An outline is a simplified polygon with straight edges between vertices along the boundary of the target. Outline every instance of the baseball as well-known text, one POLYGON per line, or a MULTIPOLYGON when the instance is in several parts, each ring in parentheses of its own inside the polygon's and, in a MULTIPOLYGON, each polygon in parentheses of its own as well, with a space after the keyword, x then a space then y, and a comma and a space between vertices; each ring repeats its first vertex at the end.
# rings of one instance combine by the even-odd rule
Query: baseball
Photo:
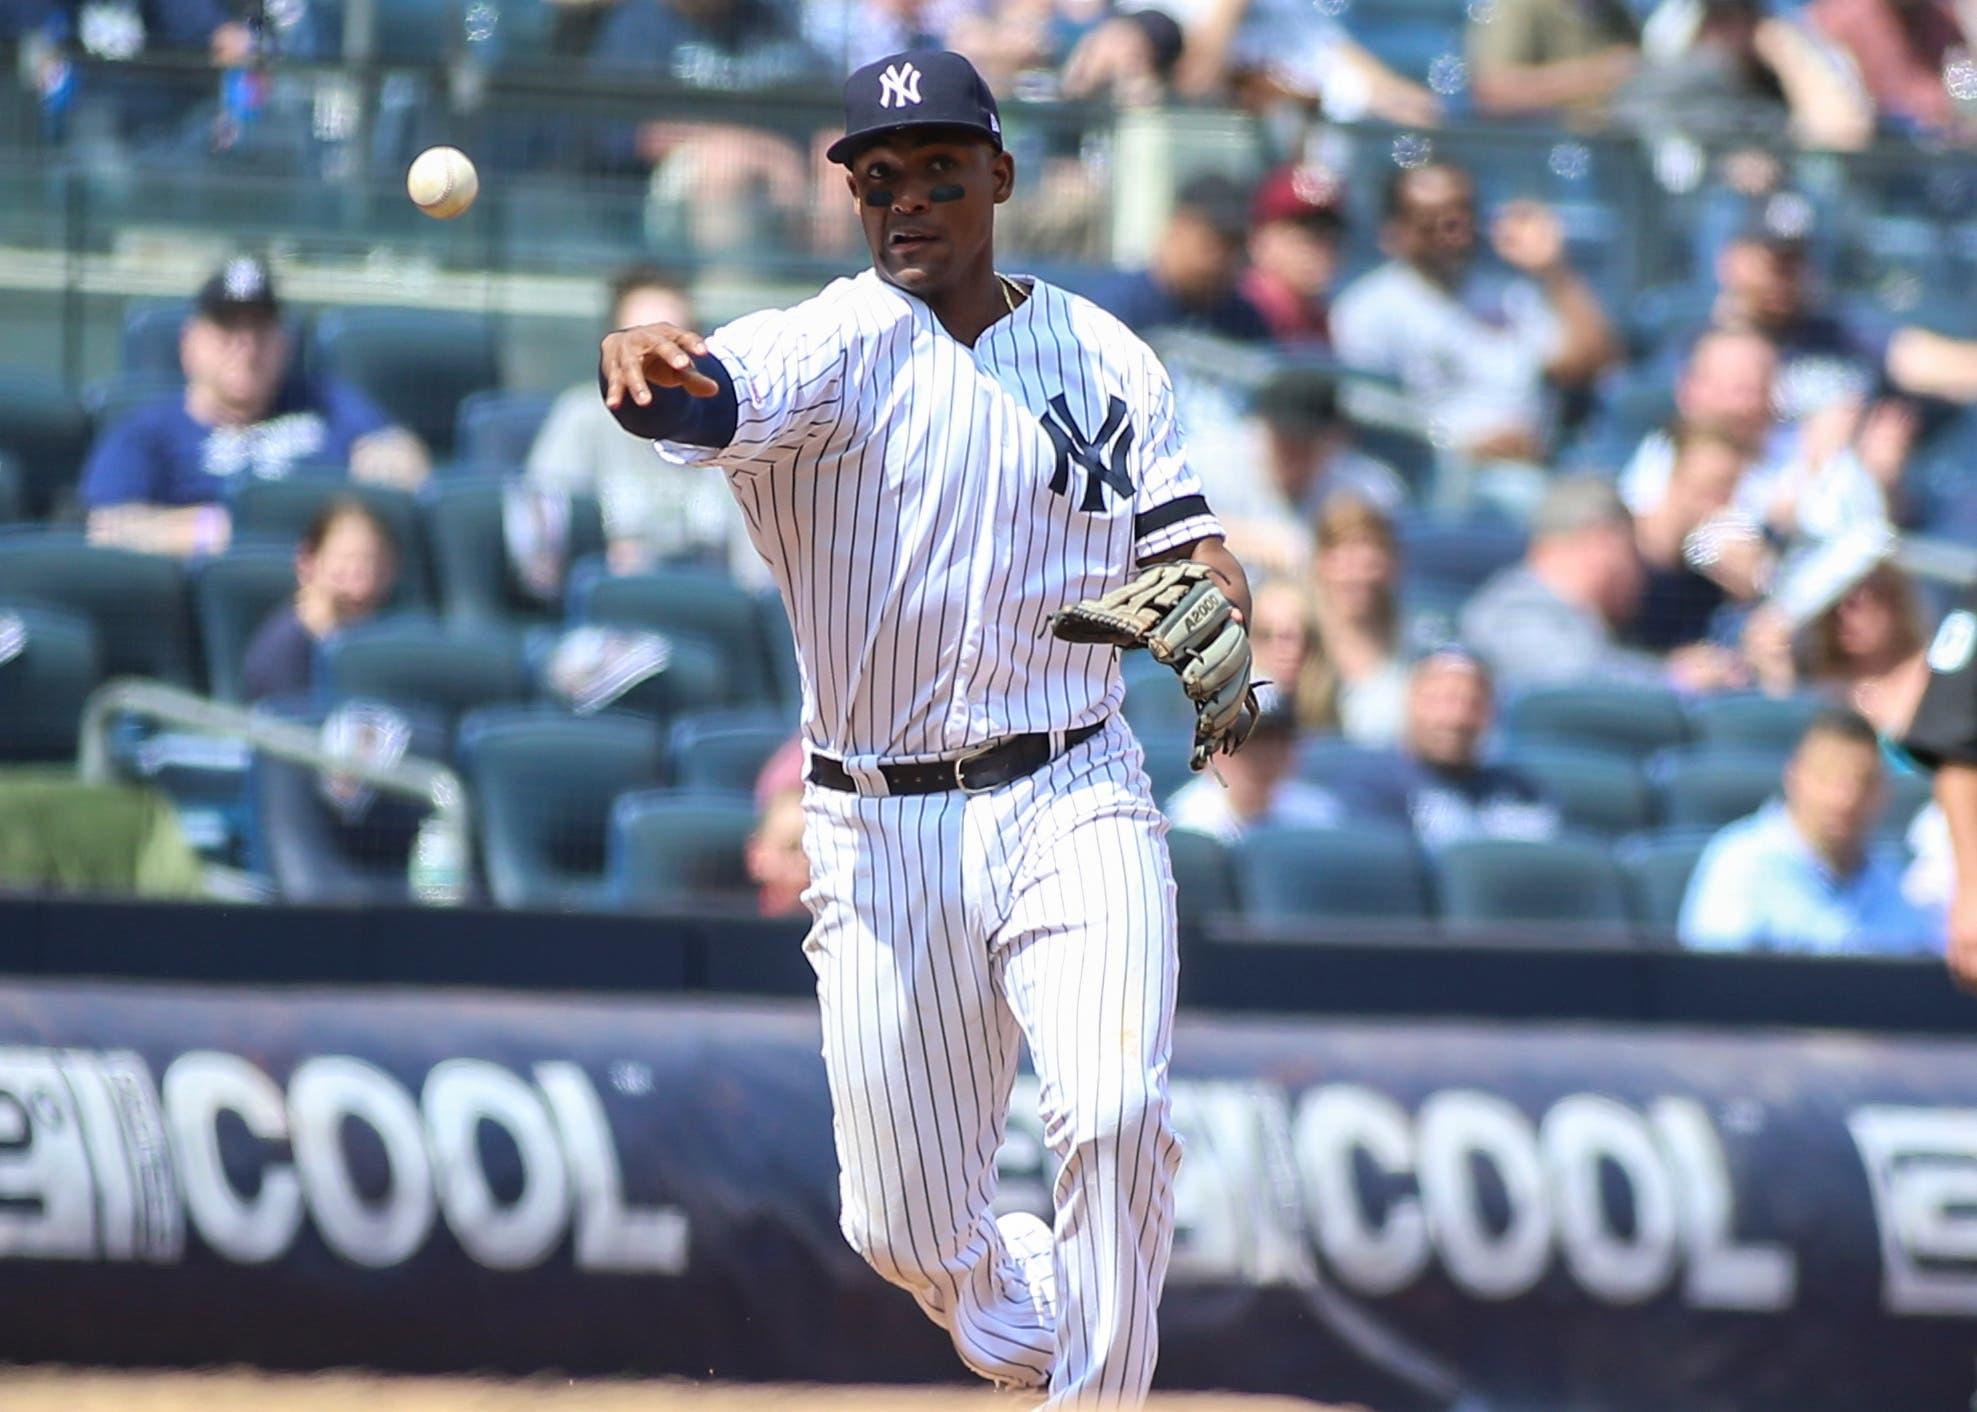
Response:
POLYGON ((428 148, 412 162, 407 175, 407 190, 413 202, 426 214, 436 219, 451 219, 463 213, 473 204, 478 192, 478 174, 471 160, 460 150, 447 146, 428 148))

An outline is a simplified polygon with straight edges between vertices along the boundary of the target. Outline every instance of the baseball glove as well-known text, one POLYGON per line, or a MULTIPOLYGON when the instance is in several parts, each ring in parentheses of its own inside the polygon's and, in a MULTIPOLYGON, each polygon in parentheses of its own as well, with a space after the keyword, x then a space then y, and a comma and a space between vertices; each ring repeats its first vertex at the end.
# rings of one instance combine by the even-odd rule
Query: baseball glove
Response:
POLYGON ((1252 655, 1246 629, 1232 617, 1233 607, 1205 565, 1190 560, 1155 565, 1130 583, 1100 597, 1080 602, 1053 613, 1048 622, 1055 636, 1068 642, 1110 645, 1121 649, 1146 648, 1155 659, 1176 671, 1197 712, 1191 769, 1202 770, 1214 754, 1234 752, 1246 739, 1259 711, 1251 685, 1252 655))

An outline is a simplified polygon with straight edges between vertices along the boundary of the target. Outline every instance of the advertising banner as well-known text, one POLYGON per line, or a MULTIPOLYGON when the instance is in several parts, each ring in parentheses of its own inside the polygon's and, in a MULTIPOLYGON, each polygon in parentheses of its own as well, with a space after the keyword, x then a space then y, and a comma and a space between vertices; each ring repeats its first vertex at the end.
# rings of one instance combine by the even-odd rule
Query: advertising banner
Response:
MULTIPOLYGON (((525 996, 453 990, 290 990, 67 982, 0 984, 0 1360, 620 1372, 754 1379, 925 1380, 959 1376, 945 1337, 858 1261, 839 1238, 832 1132, 814 1013, 807 1004, 525 996)), ((1179 1028, 1173 1092, 1186 1153, 1177 1187, 1179 1230, 1163 1314, 1161 1385, 1290 1392, 1394 1408, 1968 1412, 1977 1376, 1977 1042, 1562 1025, 1188 1019, 1179 1028)), ((1002 1204, 1046 1210, 1051 1166, 1026 1083, 1002 1157, 1002 1204)))

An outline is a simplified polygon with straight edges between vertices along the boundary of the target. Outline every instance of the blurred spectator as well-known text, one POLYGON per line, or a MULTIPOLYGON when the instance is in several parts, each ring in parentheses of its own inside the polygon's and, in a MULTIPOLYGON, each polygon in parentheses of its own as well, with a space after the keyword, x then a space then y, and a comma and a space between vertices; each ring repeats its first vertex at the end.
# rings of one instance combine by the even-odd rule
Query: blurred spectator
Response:
POLYGON ((1919 909, 1902 894, 1903 864, 1897 847, 1872 837, 1887 798, 1880 744, 1870 723, 1851 711, 1829 709, 1808 727, 1783 775, 1784 799, 1722 829, 1704 852, 1691 879, 1677 926, 1683 944, 1693 949, 1719 951, 1757 950, 1816 953, 1897 954, 1942 950, 1944 929, 1942 913, 1919 909))
POLYGON ((1699 138, 1761 137, 1786 130, 1802 144, 1824 150, 1856 150, 1871 140, 1874 117, 1843 62, 1794 15, 1769 12, 1764 0, 1662 0, 1645 22, 1641 36, 1641 67, 1614 100, 1614 117, 1652 133, 1675 131, 1699 138))
MULTIPOLYGON (((680 219, 696 248, 727 253, 773 243, 778 227, 794 227, 807 215, 811 196, 811 162, 791 137, 745 123, 689 118, 645 120, 611 154, 618 164, 630 163, 652 170, 652 193, 662 220, 680 219)), ((725 92, 766 89, 821 77, 833 68, 796 35, 796 23, 769 0, 619 0, 597 35, 590 61, 591 71, 609 77, 659 77, 682 86, 725 92)))
POLYGON ((746 842, 745 863, 749 878, 757 885, 757 909, 765 917, 802 916, 806 910, 802 897, 810 882, 809 865, 803 848, 804 824, 801 786, 776 792, 759 814, 757 826, 746 842))
POLYGON ((551 54, 561 59, 580 59, 589 54, 595 45, 599 29, 618 0, 544 0, 551 12, 549 47, 551 54))
POLYGON ((1173 327, 1240 341, 1264 341, 1271 332, 1261 313, 1239 289, 1247 224, 1247 206, 1240 188, 1226 176, 1208 174, 1191 178, 1180 190, 1147 268, 1126 278, 1111 311, 1142 336, 1173 327))
POLYGON ((1899 130, 1937 132, 1967 124, 1970 119, 1951 90, 1951 78, 1958 69, 1969 72, 1972 37, 1969 24, 1955 0, 1814 0, 1806 9, 1812 24, 1844 48, 1853 61, 1861 81, 1883 120, 1899 130))
POLYGON ((201 287, 179 341, 186 391, 134 410, 100 434, 85 464, 79 488, 91 541, 171 556, 218 553, 231 538, 226 493, 238 476, 285 477, 301 462, 347 463, 355 479, 410 487, 424 480, 429 470, 428 452, 414 434, 389 424, 385 414, 357 389, 330 378, 310 378, 296 367, 269 272, 258 260, 231 260, 201 287))
POLYGON ((868 63, 894 53, 917 48, 947 48, 956 23, 985 8, 975 0, 809 0, 801 8, 800 31, 808 46, 840 73, 847 74, 868 63))
POLYGON ((317 646, 332 633, 375 616, 389 599, 396 581, 398 550, 389 527, 358 499, 341 497, 328 503, 313 517, 300 542, 296 557, 297 590, 293 600, 267 618, 248 645, 242 663, 243 696, 250 701, 307 694, 313 686, 317 646))
POLYGON ((1177 77, 1179 90, 1190 98, 1211 99, 1232 96, 1252 108, 1265 108, 1283 99, 1321 104, 1327 117, 1342 123, 1374 118, 1406 126, 1432 126, 1441 119, 1441 104, 1428 90, 1394 72, 1352 38, 1340 21, 1298 0, 1168 0, 1167 6, 1184 30, 1185 42, 1177 77))
POLYGON ((1327 703, 1343 735, 1362 744, 1386 744, 1397 738, 1407 677, 1401 654, 1398 596, 1401 559, 1393 524, 1375 505, 1358 496, 1340 495, 1327 503, 1319 517, 1313 575, 1321 668, 1319 701, 1327 703))
POLYGON ((1411 829, 1426 847, 1435 848, 1477 837, 1547 839, 1559 833, 1560 816, 1532 782, 1512 767, 1482 763, 1481 750, 1494 718, 1492 681, 1486 664, 1465 651, 1445 647, 1422 659, 1412 671, 1406 694, 1405 727, 1397 748, 1342 765, 1334 785, 1353 818, 1380 821, 1411 829))
POLYGON ((1742 681, 1742 669, 1734 654, 1709 644, 1691 644, 1662 659, 1621 643, 1620 632, 1635 620, 1645 588, 1645 576, 1630 514, 1611 485, 1596 475, 1562 477, 1550 487, 1534 518, 1531 542, 1524 561, 1499 571, 1465 604, 1460 617, 1461 638, 1489 664, 1497 680, 1514 688, 1593 681, 1668 681, 1691 690, 1716 689, 1742 681))
POLYGON ((1315 598, 1304 582, 1287 578, 1255 576, 1252 580, 1252 607, 1247 626, 1254 656, 1254 675, 1265 709, 1286 711, 1300 731, 1336 730, 1335 702, 1327 687, 1328 677, 1319 644, 1315 598))
POLYGON ((1232 551, 1247 564, 1275 574, 1303 574, 1312 558, 1314 529, 1328 504, 1339 496, 1357 497, 1385 514, 1399 509, 1406 499, 1406 486, 1392 469, 1353 446, 1350 425, 1339 415, 1334 377, 1325 371, 1291 366, 1274 371, 1256 392, 1249 417, 1203 471, 1232 551))
MULTIPOLYGON (((1140 9, 1106 15, 1080 35, 1063 65, 1060 91, 1065 98, 1081 100, 1106 99, 1125 106, 1146 106, 1165 100, 1173 84, 1184 41, 1180 26, 1168 13, 1157 9, 1140 9)), ((1068 7, 1060 5, 1055 13, 1061 23, 1068 7)))
POLYGON ((1439 163, 1396 171, 1386 190, 1384 248, 1391 259, 1346 288, 1333 310, 1333 336, 1338 353, 1347 364, 1396 377, 1417 401, 1434 434, 1469 456, 1484 460, 1540 461, 1550 445, 1554 419, 1552 387, 1583 387, 1618 355, 1616 344, 1596 297, 1566 263, 1564 234, 1556 216, 1537 202, 1506 204, 1491 229, 1494 251, 1517 272, 1507 279, 1478 267, 1474 184, 1460 168, 1439 163))
MULTIPOLYGON (((593 378, 563 391, 530 448, 526 473, 533 484, 565 494, 596 494, 601 504, 611 569, 619 573, 641 572, 663 560, 700 559, 746 570, 755 558, 746 543, 739 510, 723 479, 667 459, 651 443, 626 436, 603 404, 593 378)), ((687 296, 662 272, 642 265, 621 272, 612 284, 608 331, 660 322, 693 329, 696 320, 687 296)))
POLYGON ((1252 199, 1248 249, 1251 265, 1242 280, 1241 291, 1262 314, 1274 337, 1282 343, 1323 347, 1330 343, 1329 298, 1339 269, 1346 230, 1342 183, 1332 171, 1311 164, 1280 167, 1265 178, 1252 199))
POLYGON ((1716 267, 1720 289, 1713 312, 1714 322, 1725 327, 1750 326, 1762 332, 1778 346, 1780 362, 1776 400, 1780 418, 1797 422, 1842 400, 1867 396, 1883 377, 1901 393, 1967 403, 1977 401, 1977 341, 1953 338, 1915 326, 1885 327, 1851 312, 1843 314, 1821 308, 1811 287, 1804 230, 1777 221, 1779 201, 1771 201, 1753 225, 1723 248, 1716 267))
POLYGON ((1235 753, 1217 758, 1215 773, 1200 774, 1167 799, 1164 809, 1173 828, 1209 835, 1227 844, 1237 844, 1248 831, 1259 826, 1332 827, 1345 821, 1338 802, 1328 790, 1294 777, 1295 724, 1287 712, 1272 710, 1261 715, 1246 743, 1235 753))
POLYGON ((1472 97, 1477 110, 1491 115, 1543 114, 1598 108, 1636 73, 1639 33, 1633 14, 1621 0, 1488 0, 1470 6, 1466 43, 1472 97))
MULTIPOLYGON (((1735 504, 1738 511, 1784 536, 1802 533, 1823 537, 1864 519, 1886 519, 1893 508, 1916 428, 1912 412, 1901 402, 1882 402, 1867 410, 1851 395, 1829 403, 1800 423, 1776 418, 1778 350, 1764 335, 1749 327, 1707 330, 1694 344, 1676 385, 1677 411, 1686 422, 1717 425, 1752 451, 1751 467, 1736 488, 1735 504)), ((1622 473, 1621 486, 1630 508, 1638 515, 1654 511, 1665 493, 1675 444, 1668 431, 1646 435, 1622 473)))
POLYGON ((1673 461, 1665 493, 1653 508, 1635 516, 1636 541, 1645 570, 1643 597, 1632 638, 1636 644, 1664 652, 1707 637, 1718 612, 1727 602, 1753 600, 1767 583, 1771 558, 1760 525, 1734 507, 1750 459, 1744 441, 1725 427, 1704 421, 1679 425, 1673 436, 1673 461))

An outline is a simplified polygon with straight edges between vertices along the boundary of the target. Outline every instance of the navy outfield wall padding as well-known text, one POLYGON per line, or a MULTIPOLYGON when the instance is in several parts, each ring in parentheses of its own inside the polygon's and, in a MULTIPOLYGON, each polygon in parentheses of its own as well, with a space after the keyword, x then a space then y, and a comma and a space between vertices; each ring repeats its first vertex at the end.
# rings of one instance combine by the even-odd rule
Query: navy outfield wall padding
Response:
MULTIPOLYGON (((868 1273, 838 1237, 834 1156, 814 1013, 808 1004, 395 989, 264 988, 26 980, 0 990, 0 1360, 582 1371, 769 1378, 923 1380, 956 1376, 952 1353, 907 1298, 868 1273)), ((1977 1041, 1601 1025, 1190 1020, 1178 1031, 1174 1104, 1188 1152, 1178 1181, 1179 1231, 1165 1308, 1161 1385, 1280 1391, 1407 1409, 1496 1409, 1962 1412, 1970 1403, 1977 1336, 1977 1041)), ((1002 1160, 1006 1200, 1035 1208, 1049 1186, 1028 1080, 1002 1160)))

